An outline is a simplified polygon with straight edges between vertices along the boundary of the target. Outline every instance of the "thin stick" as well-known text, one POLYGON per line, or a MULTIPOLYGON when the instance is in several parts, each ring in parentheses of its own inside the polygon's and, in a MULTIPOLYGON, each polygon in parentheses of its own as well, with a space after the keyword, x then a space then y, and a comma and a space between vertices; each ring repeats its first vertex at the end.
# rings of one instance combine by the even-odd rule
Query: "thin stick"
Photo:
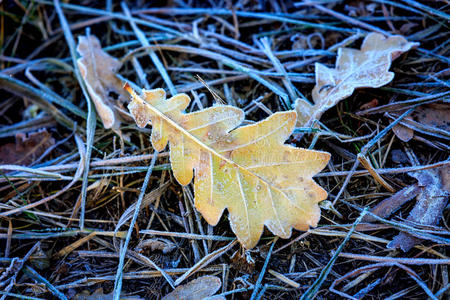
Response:
POLYGON ((365 255, 350 253, 346 253, 342 252, 339 256, 342 257, 360 260, 379 262, 387 262, 391 263, 394 262, 403 264, 418 265, 422 265, 426 264, 427 265, 450 264, 450 259, 439 259, 417 258, 409 258, 387 257, 365 255))

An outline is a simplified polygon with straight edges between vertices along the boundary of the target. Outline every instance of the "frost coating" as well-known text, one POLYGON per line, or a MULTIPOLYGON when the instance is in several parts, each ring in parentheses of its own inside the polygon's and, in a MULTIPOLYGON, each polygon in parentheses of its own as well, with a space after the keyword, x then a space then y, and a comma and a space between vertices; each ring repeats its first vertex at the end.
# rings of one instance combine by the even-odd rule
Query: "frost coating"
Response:
POLYGON ((389 70, 392 60, 419 44, 410 42, 400 36, 393 36, 386 38, 382 35, 378 33, 370 33, 364 40, 360 50, 345 48, 339 48, 338 51, 335 69, 331 69, 319 63, 315 63, 315 68, 316 84, 312 91, 313 105, 301 99, 297 100, 295 105, 298 116, 297 126, 309 127, 314 120, 319 120, 321 116, 324 112, 352 94, 356 88, 368 87, 375 88, 385 85, 393 79, 395 73, 389 72, 389 70))
POLYGON ((77 61, 77 63, 89 94, 93 102, 105 128, 107 129, 111 128, 118 131, 120 124, 120 118, 115 108, 116 103, 127 98, 126 92, 123 90, 121 81, 115 75, 121 64, 118 60, 112 57, 102 50, 99 40, 94 36, 79 36, 79 41, 77 47, 77 51, 81 56, 77 61), (119 100, 114 100, 108 93, 113 92, 119 96, 119 100))

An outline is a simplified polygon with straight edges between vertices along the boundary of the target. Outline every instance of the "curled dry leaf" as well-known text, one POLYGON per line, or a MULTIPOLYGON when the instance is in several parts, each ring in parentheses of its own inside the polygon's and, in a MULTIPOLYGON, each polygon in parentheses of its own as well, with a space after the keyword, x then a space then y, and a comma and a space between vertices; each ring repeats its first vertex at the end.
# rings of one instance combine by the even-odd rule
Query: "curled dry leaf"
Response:
POLYGON ((166 300, 185 300, 208 299, 220 299, 225 300, 225 297, 221 296, 216 296, 210 297, 213 295, 220 289, 221 285, 221 281, 218 277, 214 276, 203 276, 192 281, 186 284, 180 286, 166 296, 161 299, 166 300))
MULTIPOLYGON (((417 132, 444 139, 450 139, 450 103, 430 103, 432 104, 423 105, 415 109, 410 115, 405 118, 398 124, 393 127, 393 131, 399 139, 405 142, 409 141, 414 137, 414 133, 417 132)), ((390 114, 394 118, 396 118, 405 111, 401 111, 390 114)))
POLYGON ((378 33, 371 33, 364 39, 361 50, 346 48, 339 48, 337 56, 336 69, 331 69, 319 63, 315 63, 316 84, 312 91, 313 105, 301 99, 297 100, 295 105, 298 116, 297 126, 311 126, 314 120, 319 120, 323 113, 335 105, 340 101, 350 96, 356 88, 369 87, 375 88, 380 87, 390 82, 394 78, 394 73, 388 71, 392 61, 402 53, 407 51, 419 44, 410 42, 400 36, 392 36, 387 38, 378 33))
POLYGON ((119 61, 112 57, 102 50, 99 40, 94 36, 91 35, 87 36, 79 36, 79 40, 77 50, 81 57, 77 61, 81 73, 84 80, 90 96, 102 121, 105 128, 107 129, 111 128, 115 129, 119 128, 120 120, 115 105, 119 104, 121 100, 125 101, 127 96, 122 87, 122 83, 115 75, 121 65, 119 61), (119 99, 114 99, 115 95, 119 99))
POLYGON ((312 177, 324 168, 330 157, 329 153, 303 149, 285 145, 284 141, 289 137, 294 128, 296 120, 296 111, 279 112, 260 122, 235 129, 243 121, 244 111, 232 106, 219 105, 188 114, 182 113, 191 100, 186 94, 178 94, 166 101, 163 89, 144 90, 142 96, 137 95, 127 86, 133 100, 128 107, 138 126, 143 127, 151 121, 152 127, 151 141, 155 150, 162 151, 170 140, 170 157, 173 173, 178 182, 183 185, 190 184, 195 169, 195 206, 202 214, 209 224, 216 225, 225 209, 228 209, 231 228, 245 248, 252 248, 257 244, 265 225, 275 234, 286 239, 290 237, 292 227, 301 230, 306 230, 311 226, 316 226, 320 216, 319 202, 327 197, 327 192, 314 182, 312 177))
POLYGON ((394 133, 401 141, 406 142, 407 142, 413 138, 414 134, 414 130, 411 129, 401 124, 396 124, 392 129, 394 133))
POLYGON ((176 249, 177 245, 172 242, 166 239, 160 238, 156 238, 152 239, 147 239, 142 241, 137 245, 135 250, 139 252, 141 252, 145 249, 149 248, 152 251, 158 250, 162 251, 163 254, 167 254, 171 252, 176 249))
MULTIPOLYGON (((411 222, 423 225, 436 225, 441 217, 443 211, 447 204, 450 193, 448 179, 449 179, 450 167, 446 166, 438 169, 426 170, 410 173, 410 175, 417 179, 420 190, 417 196, 415 205, 408 216, 407 220, 411 222)), ((420 242, 419 238, 412 236, 405 232, 401 232, 386 246, 389 248, 401 248, 404 252, 408 251, 414 246, 420 242)))

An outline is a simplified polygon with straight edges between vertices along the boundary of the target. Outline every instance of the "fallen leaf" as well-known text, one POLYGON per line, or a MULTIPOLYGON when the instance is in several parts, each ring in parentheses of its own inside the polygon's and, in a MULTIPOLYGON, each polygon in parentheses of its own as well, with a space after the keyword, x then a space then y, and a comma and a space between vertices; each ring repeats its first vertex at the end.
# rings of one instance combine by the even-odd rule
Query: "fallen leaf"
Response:
POLYGON ((112 293, 104 294, 103 292, 103 288, 97 288, 99 289, 95 290, 92 294, 88 292, 90 291, 85 290, 76 295, 75 294, 74 300, 108 300, 112 297, 112 293))
POLYGON ((414 130, 411 129, 401 124, 396 124, 392 129, 394 133, 401 141, 406 142, 410 141, 413 138, 414 134, 414 130))
MULTIPOLYGON (((401 122, 392 128, 397 137, 403 141, 406 142, 414 137, 415 132, 417 132, 433 136, 439 138, 450 139, 450 105, 447 103, 432 103, 418 107, 407 117, 400 121, 401 122)), ((390 114, 394 118, 396 118, 405 112, 403 111, 390 114)))
MULTIPOLYGON (((410 173, 409 175, 417 179, 418 185, 421 189, 416 199, 416 203, 414 207, 411 211, 407 219, 409 222, 425 225, 436 225, 441 217, 443 211, 447 204, 450 191, 448 181, 450 171, 450 167, 446 166, 435 170, 426 170, 410 173)), ((401 232, 386 246, 390 249, 400 248, 405 252, 409 251, 414 246, 420 242, 419 238, 412 236, 405 232, 401 232)))
POLYGON ((182 112, 188 105, 191 99, 185 94, 178 94, 166 101, 163 89, 144 90, 141 98, 127 85, 128 90, 132 96, 132 101, 128 107, 138 126, 143 127, 150 121, 153 127, 151 138, 153 147, 158 151, 162 151, 170 140, 170 158, 174 176, 180 184, 187 185, 192 181, 194 169, 195 206, 210 225, 216 225, 225 209, 228 209, 231 228, 245 248, 252 248, 257 244, 265 225, 275 234, 286 239, 290 237, 292 227, 301 230, 306 230, 311 226, 316 226, 320 217, 319 202, 327 197, 327 192, 314 182, 312 176, 324 168, 330 157, 329 153, 297 148, 283 144, 295 128, 296 116, 295 111, 279 112, 260 122, 235 129, 243 121, 244 111, 232 106, 219 105, 188 114, 182 112))
POLYGON ((136 247, 136 251, 140 252, 149 247, 151 251, 160 250, 164 254, 166 254, 172 252, 178 246, 172 242, 166 239, 160 238, 157 238, 153 239, 147 239, 140 242, 136 247))
POLYGON ((119 61, 112 57, 102 50, 99 40, 94 36, 91 35, 87 36, 79 36, 79 40, 77 50, 81 57, 77 61, 81 73, 84 80, 90 96, 102 121, 105 128, 107 129, 111 128, 115 129, 119 128, 120 122, 116 105, 120 105, 120 101, 125 101, 128 97, 122 87, 122 83, 115 75, 121 65, 119 61), (114 99, 114 94, 119 99, 114 99))
POLYGON ((185 300, 208 299, 220 299, 225 300, 225 297, 221 296, 212 296, 221 288, 221 281, 218 277, 214 276, 203 276, 192 281, 186 284, 180 286, 170 293, 162 298, 164 300, 185 300))
POLYGON ((316 84, 312 91, 313 105, 302 99, 297 100, 295 105, 298 116, 297 126, 302 127, 306 127, 311 126, 314 120, 319 120, 323 113, 335 105, 340 101, 350 96, 356 88, 368 87, 375 88, 385 85, 393 79, 394 73, 388 71, 392 61, 402 53, 405 52, 418 45, 417 43, 408 42, 406 39, 400 36, 392 36, 387 38, 378 33, 370 33, 365 38, 362 45, 361 50, 346 48, 339 48, 337 56, 336 69, 331 69, 320 63, 315 63, 315 68, 316 84))
MULTIPOLYGON (((370 212, 380 217, 384 218, 388 217, 401 207, 403 204, 417 196, 420 189, 417 184, 415 184, 406 187, 387 198, 382 201, 373 208, 372 208, 370 212)), ((363 219, 364 222, 373 222, 377 220, 374 217, 370 215, 366 215, 363 219)))
POLYGON ((10 143, 0 146, 0 164, 7 164, 28 165, 33 162, 41 156, 48 149, 55 144, 55 141, 51 134, 45 130, 42 130, 28 135, 21 133, 17 134, 15 143, 10 143))
POLYGON ((450 131, 450 103, 430 103, 432 104, 423 105, 415 109, 415 110, 412 114, 413 118, 414 118, 419 122, 427 125, 436 127, 440 129, 450 131))
POLYGON ((376 99, 371 100, 371 101, 364 104, 359 107, 359 110, 364 110, 372 108, 377 107, 379 103, 378 100, 379 99, 374 98, 376 99))

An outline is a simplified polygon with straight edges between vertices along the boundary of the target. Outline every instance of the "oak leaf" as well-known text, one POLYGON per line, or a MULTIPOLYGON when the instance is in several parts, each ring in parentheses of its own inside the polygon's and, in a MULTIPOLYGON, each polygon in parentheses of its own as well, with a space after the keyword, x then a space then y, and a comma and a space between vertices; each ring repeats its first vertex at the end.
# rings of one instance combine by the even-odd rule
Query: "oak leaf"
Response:
POLYGON ((119 61, 102 50, 99 40, 94 36, 91 35, 87 36, 79 36, 79 40, 77 50, 81 57, 77 61, 78 66, 87 88, 89 94, 95 106, 97 112, 100 117, 105 128, 109 128, 118 129, 120 125, 120 119, 116 107, 120 102, 120 100, 125 100, 128 98, 122 87, 122 82, 115 75, 121 65, 119 61), (119 98, 115 99, 114 94, 119 98))
POLYGON ((165 93, 163 89, 145 90, 139 97, 130 87, 125 86, 132 96, 132 101, 128 107, 138 126, 143 127, 151 121, 152 127, 151 141, 154 148, 161 152, 170 141, 170 158, 174 176, 181 185, 190 184, 194 174, 195 205, 209 224, 216 225, 225 209, 228 209, 231 227, 241 243, 248 249, 256 245, 262 233, 264 225, 275 234, 284 238, 290 237, 292 227, 301 230, 306 230, 311 226, 316 226, 320 216, 320 210, 317 203, 327 197, 327 192, 314 182, 312 176, 322 170, 330 159, 329 153, 298 148, 283 144, 295 127, 296 119, 296 111, 277 112, 266 119, 257 123, 237 128, 244 119, 244 112, 240 109, 232 106, 220 105, 190 113, 182 113, 191 100, 186 94, 178 94, 165 101, 165 93))
POLYGON ((356 88, 368 87, 375 88, 385 85, 393 79, 394 73, 389 71, 392 60, 419 44, 410 42, 401 36, 395 36, 385 37, 378 33, 370 33, 365 38, 360 50, 345 48, 339 48, 337 54, 336 69, 331 69, 319 63, 315 63, 315 68, 316 84, 312 91, 313 105, 301 99, 297 100, 295 105, 298 116, 298 121, 297 126, 302 126, 306 127, 311 126, 314 120, 319 120, 323 113, 335 105, 340 101, 350 96, 356 88))
POLYGON ((221 281, 218 277, 214 276, 207 276, 200 277, 186 284, 179 286, 173 291, 162 298, 162 300, 193 300, 197 299, 220 300, 225 300, 225 296, 218 296, 220 295, 213 296, 220 288, 222 285, 221 281))

